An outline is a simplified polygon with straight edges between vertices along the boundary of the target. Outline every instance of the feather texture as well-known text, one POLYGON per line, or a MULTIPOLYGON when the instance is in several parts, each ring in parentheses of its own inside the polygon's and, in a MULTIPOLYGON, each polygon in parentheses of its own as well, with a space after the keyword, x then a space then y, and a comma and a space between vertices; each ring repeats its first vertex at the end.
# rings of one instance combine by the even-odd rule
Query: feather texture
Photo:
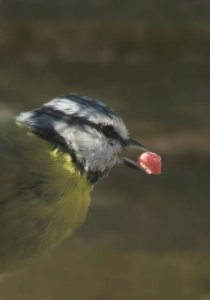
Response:
POLYGON ((7 125, 1 133, 0 138, 0 157, 1 169, 0 184, 1 188, 0 211, 0 272, 7 272, 14 269, 27 262, 47 249, 58 244, 68 237, 74 229, 75 229, 84 221, 90 201, 89 195, 92 189, 91 184, 87 181, 86 177, 76 170, 72 162, 70 155, 61 153, 57 150, 53 151, 50 145, 46 142, 31 134, 27 136, 23 130, 18 128, 12 128, 7 125))

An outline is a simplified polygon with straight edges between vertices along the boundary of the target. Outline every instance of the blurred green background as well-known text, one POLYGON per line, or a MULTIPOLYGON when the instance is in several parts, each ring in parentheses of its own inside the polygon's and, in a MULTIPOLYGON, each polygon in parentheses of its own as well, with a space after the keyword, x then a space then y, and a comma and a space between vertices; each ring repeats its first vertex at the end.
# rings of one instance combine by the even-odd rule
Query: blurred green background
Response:
POLYGON ((1 123, 17 113, 34 107, 56 96, 71 92, 93 96, 106 102, 121 114, 130 130, 131 135, 161 155, 163 160, 163 176, 150 176, 120 167, 113 170, 109 177, 98 184, 92 196, 93 201, 85 224, 63 245, 40 258, 33 264, 0 282, 0 300, 64 300, 68 299, 81 300, 115 300, 119 299, 134 300, 210 300, 210 186, 208 182, 210 167, 210 22, 210 2, 204 0, 178 1, 132 0, 128 1, 110 0, 70 0, 1 0, 0 5, 0 119, 1 123))

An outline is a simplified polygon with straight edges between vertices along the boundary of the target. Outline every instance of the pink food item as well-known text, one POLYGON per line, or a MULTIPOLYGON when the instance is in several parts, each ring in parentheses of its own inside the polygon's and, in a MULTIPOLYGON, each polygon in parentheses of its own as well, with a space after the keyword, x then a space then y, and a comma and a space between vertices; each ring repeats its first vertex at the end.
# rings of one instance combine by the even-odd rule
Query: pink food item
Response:
POLYGON ((146 173, 151 174, 161 174, 161 157, 155 153, 151 152, 144 152, 138 157, 137 162, 137 163, 146 173))

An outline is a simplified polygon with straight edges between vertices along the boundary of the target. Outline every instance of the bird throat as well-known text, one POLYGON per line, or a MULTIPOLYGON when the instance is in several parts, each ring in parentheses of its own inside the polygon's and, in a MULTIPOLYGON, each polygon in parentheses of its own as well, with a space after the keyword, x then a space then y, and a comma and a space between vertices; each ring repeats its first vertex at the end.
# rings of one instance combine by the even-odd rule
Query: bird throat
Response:
POLYGON ((74 164, 70 155, 66 153, 61 152, 57 149, 55 149, 50 152, 51 159, 52 158, 54 160, 59 161, 63 164, 63 168, 68 171, 73 175, 80 177, 82 176, 79 170, 77 170, 74 164))

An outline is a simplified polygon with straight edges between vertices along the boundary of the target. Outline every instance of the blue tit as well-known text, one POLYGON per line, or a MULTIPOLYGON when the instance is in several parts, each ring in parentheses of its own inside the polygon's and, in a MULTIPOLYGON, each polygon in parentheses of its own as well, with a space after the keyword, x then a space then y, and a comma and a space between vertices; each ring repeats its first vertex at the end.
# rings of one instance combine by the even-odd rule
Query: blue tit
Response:
POLYGON ((14 126, 7 135, 5 129, 1 129, 0 138, 1 172, 0 181, 1 185, 0 202, 0 273, 10 272, 24 265, 48 249, 57 245, 69 237, 74 230, 83 223, 90 203, 90 194, 95 184, 102 178, 107 175, 113 167, 121 163, 139 170, 138 164, 126 157, 121 157, 122 150, 126 148, 135 148, 142 151, 146 150, 143 145, 129 138, 128 130, 119 115, 103 103, 91 97, 74 94, 64 96, 58 97, 43 105, 30 111, 21 113, 16 118, 16 122, 19 126, 14 126))

